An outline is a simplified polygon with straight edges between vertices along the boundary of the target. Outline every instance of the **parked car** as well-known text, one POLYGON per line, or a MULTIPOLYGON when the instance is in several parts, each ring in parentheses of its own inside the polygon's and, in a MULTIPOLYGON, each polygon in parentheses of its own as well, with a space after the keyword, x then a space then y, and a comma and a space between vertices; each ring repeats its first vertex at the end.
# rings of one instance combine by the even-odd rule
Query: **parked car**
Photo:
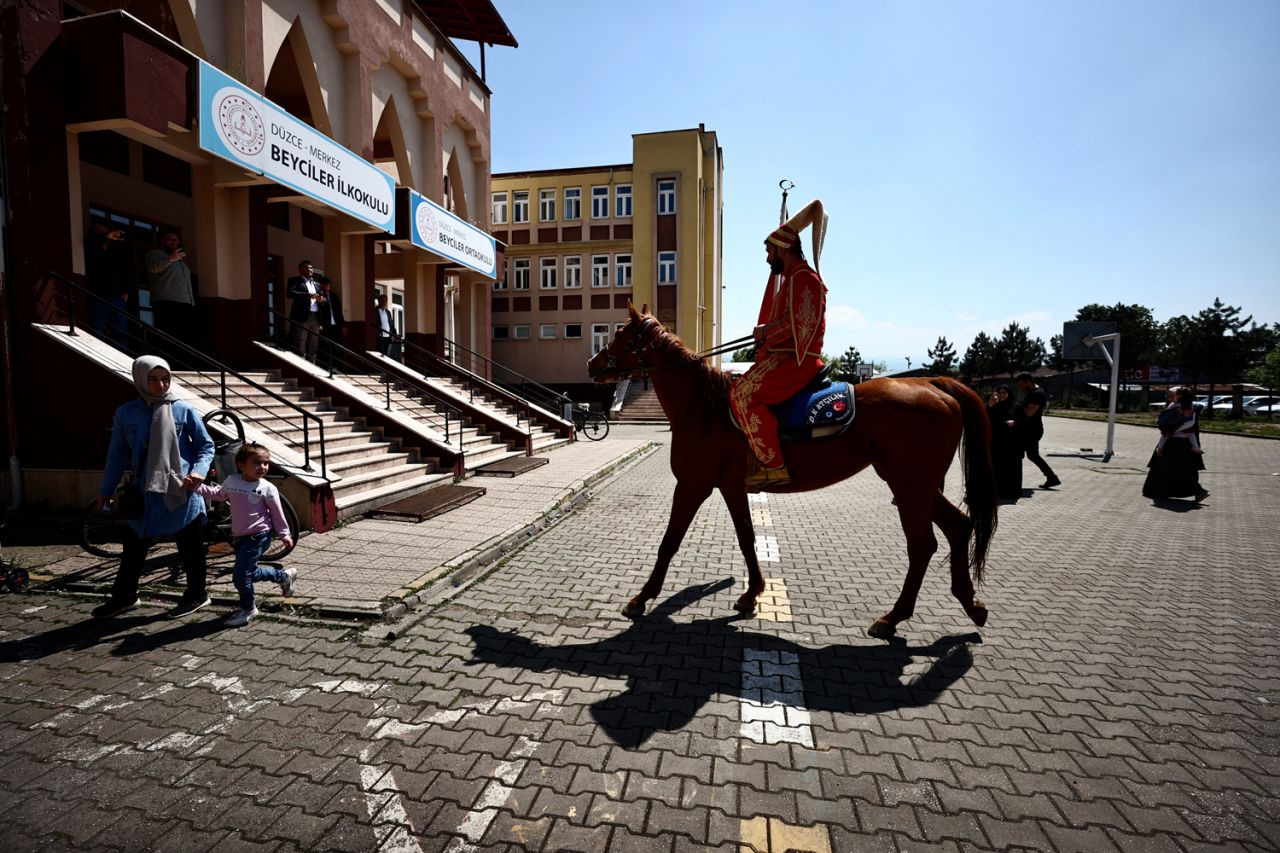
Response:
POLYGON ((1244 411, 1250 414, 1260 415, 1265 417, 1280 415, 1280 397, 1274 396, 1259 396, 1249 398, 1243 407, 1244 411))

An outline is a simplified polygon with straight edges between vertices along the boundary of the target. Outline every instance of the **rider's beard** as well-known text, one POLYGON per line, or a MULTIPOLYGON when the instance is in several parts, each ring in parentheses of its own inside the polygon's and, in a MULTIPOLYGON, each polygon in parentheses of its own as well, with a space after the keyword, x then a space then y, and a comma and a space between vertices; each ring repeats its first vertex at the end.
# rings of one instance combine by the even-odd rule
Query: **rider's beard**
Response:
POLYGON ((782 275, 785 269, 785 263, 782 259, 776 258, 768 262, 772 273, 776 275, 782 275))

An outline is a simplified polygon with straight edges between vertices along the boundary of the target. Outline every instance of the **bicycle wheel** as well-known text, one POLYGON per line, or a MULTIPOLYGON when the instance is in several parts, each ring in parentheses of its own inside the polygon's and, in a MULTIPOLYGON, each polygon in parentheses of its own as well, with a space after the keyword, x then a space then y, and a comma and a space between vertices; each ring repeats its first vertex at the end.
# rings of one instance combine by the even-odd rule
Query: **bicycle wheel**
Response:
POLYGON ((281 560, 291 552, 296 545, 300 530, 299 519, 294 509, 288 500, 281 494, 280 499, 285 518, 294 544, 286 546, 281 539, 273 539, 271 544, 260 559, 265 562, 271 562, 281 560))
POLYGON ((609 423, 606 416, 600 412, 591 412, 587 417, 584 426, 584 432, 589 440, 598 441, 606 437, 609 431, 609 423))
POLYGON ((80 531, 80 546, 89 553, 104 558, 119 558, 123 552, 124 537, 128 534, 127 522, 98 511, 96 499, 88 505, 83 516, 80 531))

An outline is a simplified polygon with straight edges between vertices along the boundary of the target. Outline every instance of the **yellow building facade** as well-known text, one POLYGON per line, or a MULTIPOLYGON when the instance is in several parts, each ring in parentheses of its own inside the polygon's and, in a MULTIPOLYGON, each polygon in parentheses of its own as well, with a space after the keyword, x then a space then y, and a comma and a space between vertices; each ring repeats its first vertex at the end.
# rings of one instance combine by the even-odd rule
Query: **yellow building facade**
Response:
POLYGON ((563 389, 589 384, 584 363, 610 340, 617 326, 625 321, 627 300, 647 304, 663 324, 696 352, 710 348, 721 340, 723 157, 715 132, 699 128, 633 135, 633 162, 626 164, 493 174, 492 179, 491 233, 507 245, 505 275, 492 285, 493 360, 537 382, 563 389))

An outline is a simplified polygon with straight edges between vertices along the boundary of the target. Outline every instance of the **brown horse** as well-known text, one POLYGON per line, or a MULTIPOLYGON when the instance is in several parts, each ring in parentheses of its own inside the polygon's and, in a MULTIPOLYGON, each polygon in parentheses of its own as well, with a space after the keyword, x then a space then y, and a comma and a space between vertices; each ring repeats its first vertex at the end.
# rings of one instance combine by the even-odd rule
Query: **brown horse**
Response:
MULTIPOLYGON (((829 486, 872 466, 893 492, 907 542, 908 570, 902 591, 894 607, 870 626, 869 635, 883 639, 894 635, 897 624, 911 617, 928 564, 939 545, 931 527, 937 523, 950 546, 951 591, 975 625, 985 625, 988 610, 975 595, 974 582, 980 582, 990 541, 997 525, 997 496, 991 460, 989 426, 984 405, 974 391, 950 378, 876 379, 857 386, 855 422, 844 434, 824 441, 789 445, 785 453, 792 482, 767 491, 800 492, 829 486), (940 487, 962 436, 966 515, 944 496, 940 487)), ((659 596, 668 566, 701 504, 717 487, 726 502, 749 573, 747 588, 734 607, 741 613, 751 613, 765 585, 755 551, 755 537, 744 483, 750 454, 745 437, 731 421, 728 394, 732 377, 708 365, 649 315, 647 305, 639 311, 629 305, 630 320, 588 364, 589 373, 596 382, 615 381, 629 375, 648 373, 672 428, 671 466, 677 482, 670 518, 650 578, 622 611, 632 619, 643 615, 647 603, 659 596)))

